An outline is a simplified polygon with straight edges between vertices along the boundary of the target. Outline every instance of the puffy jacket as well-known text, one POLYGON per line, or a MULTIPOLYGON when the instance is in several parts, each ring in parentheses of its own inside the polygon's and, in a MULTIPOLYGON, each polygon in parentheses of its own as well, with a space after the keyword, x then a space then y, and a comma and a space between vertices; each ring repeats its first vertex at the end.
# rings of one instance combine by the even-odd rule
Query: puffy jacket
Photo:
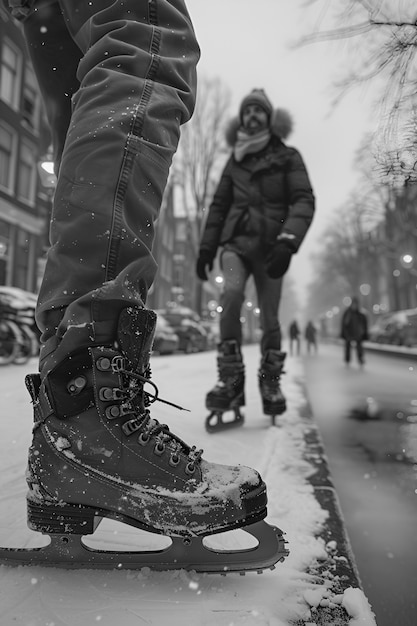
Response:
POLYGON ((356 310, 350 307, 343 313, 341 325, 341 338, 347 341, 363 341, 368 339, 368 322, 366 314, 360 310, 356 310))
MULTIPOLYGON (((211 204, 199 250, 207 250, 214 255, 218 247, 231 243, 242 252, 261 251, 265 254, 281 232, 289 233, 295 237, 292 241, 295 251, 298 249, 312 221, 315 207, 314 197, 306 168, 300 154, 296 149, 286 146, 281 139, 291 131, 291 119, 285 111, 277 110, 273 113, 271 124, 271 138, 267 146, 257 153, 247 155, 238 163, 231 154, 222 174, 211 204)), ((236 140, 239 123, 236 117, 231 123, 227 132, 228 143, 233 146, 236 140)))

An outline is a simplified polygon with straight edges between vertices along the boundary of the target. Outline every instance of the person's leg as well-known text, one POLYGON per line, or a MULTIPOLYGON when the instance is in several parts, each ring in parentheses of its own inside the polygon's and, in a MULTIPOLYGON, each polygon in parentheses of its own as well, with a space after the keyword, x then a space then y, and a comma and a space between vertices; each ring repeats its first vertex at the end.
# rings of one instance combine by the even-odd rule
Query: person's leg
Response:
POLYGON ((220 303, 222 307, 222 311, 220 319, 220 333, 221 341, 230 340, 235 340, 240 346, 242 341, 241 309, 244 301, 245 288, 249 275, 249 271, 242 259, 238 254, 231 250, 224 250, 221 256, 221 267, 224 279, 223 291, 220 303))
POLYGON ((248 269, 240 256, 231 250, 224 250, 221 257, 221 266, 224 278, 224 289, 221 299, 222 311, 220 319, 220 341, 217 347, 217 361, 218 381, 211 390, 207 393, 205 402, 206 408, 212 411, 224 412, 233 409, 237 409, 245 404, 244 386, 245 382, 245 371, 241 349, 242 339, 242 331, 240 318, 242 305, 244 299, 245 287, 249 274, 248 269))
MULTIPOLYGON (((286 409, 286 400, 281 390, 280 381, 283 370, 286 354, 281 351, 281 333, 278 315, 282 286, 282 279, 272 279, 266 274, 263 262, 254 263, 253 273, 258 297, 258 303, 260 310, 261 325, 263 332, 261 343, 261 361, 258 373, 258 383, 262 399, 264 414, 273 416, 283 413, 286 409)), ((290 344, 292 348, 292 339, 290 344)))
MULTIPOLYGON (((263 264, 259 263, 255 263, 253 269, 254 280, 258 298, 258 304, 260 311, 260 319, 262 331, 261 348, 261 354, 264 355, 266 351, 271 349, 281 351, 281 330, 279 320, 279 310, 282 288, 282 279, 271 279, 265 272, 263 264)), ((290 339, 290 349, 292 353, 292 340, 290 339)))
POLYGON ((349 340, 345 340, 344 351, 344 360, 346 364, 349 364, 350 363, 351 355, 351 343, 349 340))
POLYGON ((128 303, 143 306, 157 266, 151 254, 154 231, 153 226, 159 210, 172 157, 178 144, 180 124, 188 120, 193 110, 195 87, 195 67, 198 56, 198 48, 190 21, 183 2, 126 0, 122 3, 112 0, 97 0, 90 4, 81 0, 59 0, 66 24, 83 55, 76 74, 81 87, 73 97, 73 110, 58 178, 51 229, 51 244, 40 294, 37 316, 42 331, 49 311, 68 307, 58 333, 61 337, 69 325, 117 319, 117 313, 128 303))
POLYGON ((357 359, 359 364, 362 365, 364 364, 364 356, 363 345, 361 341, 359 340, 357 341, 356 342, 356 347, 357 359))

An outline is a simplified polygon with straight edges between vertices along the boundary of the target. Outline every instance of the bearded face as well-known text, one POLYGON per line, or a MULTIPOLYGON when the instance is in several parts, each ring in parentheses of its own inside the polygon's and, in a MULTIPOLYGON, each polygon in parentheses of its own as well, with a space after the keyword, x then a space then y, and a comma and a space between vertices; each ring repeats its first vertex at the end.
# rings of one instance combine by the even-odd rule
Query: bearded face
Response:
POLYGON ((249 104, 244 107, 242 114, 242 123, 244 128, 248 134, 254 134, 259 132, 267 128, 269 123, 269 118, 267 113, 262 107, 257 104, 249 104))

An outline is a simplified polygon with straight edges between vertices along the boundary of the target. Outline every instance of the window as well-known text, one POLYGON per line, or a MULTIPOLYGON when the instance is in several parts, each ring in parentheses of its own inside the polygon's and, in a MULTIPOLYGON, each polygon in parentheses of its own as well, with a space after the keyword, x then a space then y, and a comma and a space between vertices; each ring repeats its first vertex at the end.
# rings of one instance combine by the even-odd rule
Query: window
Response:
POLYGON ((16 140, 15 135, 11 129, 4 124, 0 124, 0 187, 10 192, 14 191, 13 190, 14 166, 15 161, 14 154, 15 154, 16 140))
POLYGON ((20 147, 19 170, 19 174, 17 182, 17 195, 20 199, 34 205, 36 186, 36 152, 32 145, 23 140, 20 147))
POLYGON ((33 71, 30 66, 26 66, 23 89, 22 104, 21 110, 23 119, 32 130, 37 130, 39 125, 40 103, 38 92, 36 79, 33 71))
POLYGON ((18 110, 19 106, 19 79, 21 68, 21 55, 18 49, 13 46, 10 42, 3 42, 1 64, 0 89, 0 97, 15 110, 18 110))

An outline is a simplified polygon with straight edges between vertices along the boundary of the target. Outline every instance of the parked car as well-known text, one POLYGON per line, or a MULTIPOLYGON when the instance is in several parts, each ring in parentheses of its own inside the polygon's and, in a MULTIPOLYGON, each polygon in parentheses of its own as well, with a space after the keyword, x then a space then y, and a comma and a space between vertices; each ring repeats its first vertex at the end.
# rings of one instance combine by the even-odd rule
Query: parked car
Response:
POLYGON ((179 338, 172 327, 162 313, 158 313, 153 346, 153 351, 161 354, 171 354, 179 349, 179 338))
POLYGON ((188 353, 199 352, 207 349, 207 333, 201 323, 201 320, 198 314, 188 307, 182 307, 178 306, 157 311, 157 315, 163 315, 179 337, 179 350, 188 353))
POLYGON ((35 321, 35 312, 37 300, 37 295, 33 293, 17 287, 6 286, 0 285, 0 304, 1 316, 11 319, 30 327, 38 338, 40 334, 35 321))
POLYGON ((409 309, 385 314, 381 315, 375 324, 370 327, 369 332, 369 339, 376 342, 409 347, 417 345, 417 309, 409 309))

